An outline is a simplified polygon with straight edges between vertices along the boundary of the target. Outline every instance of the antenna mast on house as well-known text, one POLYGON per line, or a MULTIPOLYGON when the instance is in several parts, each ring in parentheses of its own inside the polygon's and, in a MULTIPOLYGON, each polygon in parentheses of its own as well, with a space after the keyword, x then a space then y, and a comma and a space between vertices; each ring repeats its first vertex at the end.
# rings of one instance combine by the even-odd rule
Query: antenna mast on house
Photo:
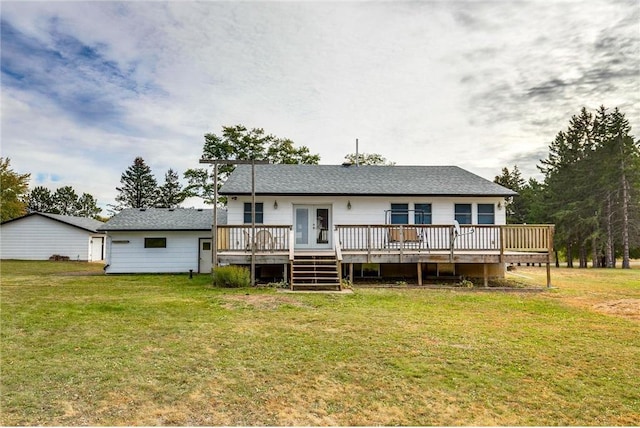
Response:
POLYGON ((358 138, 356 138, 356 151, 355 162, 356 166, 359 166, 359 153, 358 142, 358 138))

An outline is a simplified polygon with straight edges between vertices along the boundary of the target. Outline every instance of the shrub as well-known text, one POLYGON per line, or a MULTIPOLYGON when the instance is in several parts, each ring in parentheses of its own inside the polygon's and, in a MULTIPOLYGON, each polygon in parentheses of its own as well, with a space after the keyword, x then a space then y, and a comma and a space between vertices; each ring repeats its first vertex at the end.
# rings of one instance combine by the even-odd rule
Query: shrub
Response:
POLYGON ((251 281, 250 277, 250 273, 248 269, 240 266, 224 266, 222 267, 218 267, 213 273, 213 284, 216 286, 228 288, 233 288, 248 287, 251 281))

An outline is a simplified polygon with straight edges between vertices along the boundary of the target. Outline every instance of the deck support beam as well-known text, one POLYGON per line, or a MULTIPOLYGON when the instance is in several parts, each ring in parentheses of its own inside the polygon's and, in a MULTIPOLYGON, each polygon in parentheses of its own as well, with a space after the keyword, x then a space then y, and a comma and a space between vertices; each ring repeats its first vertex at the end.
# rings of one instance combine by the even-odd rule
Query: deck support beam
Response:
POLYGON ((288 264, 286 263, 284 264, 283 265, 283 279, 286 284, 288 281, 288 264))
POLYGON ((483 283, 484 287, 488 287, 488 265, 487 263, 483 263, 483 283))
POLYGON ((424 285, 423 284, 422 275, 422 263, 418 262, 417 265, 418 284, 420 286, 424 285))
POLYGON ((551 286, 551 268, 550 270, 551 264, 552 263, 548 262, 546 264, 546 269, 547 285, 546 283, 547 288, 550 288, 551 286))

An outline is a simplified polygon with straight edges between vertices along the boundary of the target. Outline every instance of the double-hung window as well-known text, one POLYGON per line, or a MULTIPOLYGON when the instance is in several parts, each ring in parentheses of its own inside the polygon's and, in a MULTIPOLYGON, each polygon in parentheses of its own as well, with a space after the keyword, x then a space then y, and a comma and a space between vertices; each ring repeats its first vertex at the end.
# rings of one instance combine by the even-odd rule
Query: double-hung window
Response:
POLYGON ((415 210, 414 211, 414 224, 432 224, 432 215, 431 204, 425 203, 416 203, 414 206, 415 210))
POLYGON ((478 224, 495 224, 495 219, 494 204, 478 204, 478 214, 477 212, 478 220, 478 224))
POLYGON ((391 205, 390 218, 390 224, 408 224, 409 217, 409 213, 408 204, 404 203, 405 204, 392 203, 391 205))
MULTIPOLYGON (((260 223, 260 224, 264 223, 263 218, 263 202, 255 202, 255 223, 260 223)), ((249 202, 244 202, 244 224, 252 224, 252 215, 251 208, 252 204, 249 202)))
POLYGON ((460 224, 472 224, 472 208, 471 204, 455 204, 455 220, 460 224))

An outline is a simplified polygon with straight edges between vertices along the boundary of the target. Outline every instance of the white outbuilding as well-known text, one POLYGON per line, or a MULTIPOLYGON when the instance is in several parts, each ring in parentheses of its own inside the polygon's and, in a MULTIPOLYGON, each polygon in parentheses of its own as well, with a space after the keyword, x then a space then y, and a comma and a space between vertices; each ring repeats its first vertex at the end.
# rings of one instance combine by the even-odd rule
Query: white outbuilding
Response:
POLYGON ((89 218, 36 212, 1 223, 0 228, 0 259, 32 260, 46 260, 55 257, 77 261, 100 261, 104 259, 104 254, 106 235, 102 232, 98 232, 98 228, 104 225, 103 222, 89 218))

